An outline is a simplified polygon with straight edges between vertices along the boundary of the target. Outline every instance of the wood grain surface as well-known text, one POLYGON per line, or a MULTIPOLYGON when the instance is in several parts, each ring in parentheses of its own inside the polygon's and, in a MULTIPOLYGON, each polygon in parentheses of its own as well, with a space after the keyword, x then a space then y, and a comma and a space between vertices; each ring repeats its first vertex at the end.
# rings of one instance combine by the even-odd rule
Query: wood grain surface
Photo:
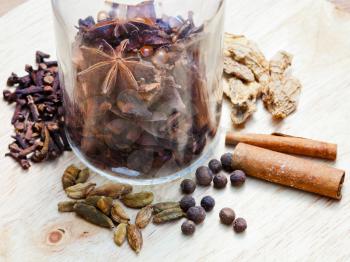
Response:
MULTIPOLYGON (((58 214, 56 204, 66 198, 59 180, 66 165, 80 162, 72 153, 67 153, 56 162, 34 165, 29 172, 23 172, 11 159, 3 157, 11 140, 12 128, 10 122, 13 106, 0 102, 0 167, 0 261, 203 261, 350 261, 350 193, 347 176, 343 190, 343 198, 340 202, 249 178, 241 190, 229 187, 220 191, 209 188, 199 188, 194 195, 198 203, 204 195, 214 195, 217 205, 207 216, 205 224, 198 226, 194 237, 184 237, 180 230, 181 222, 159 226, 151 225, 143 230, 144 246, 140 254, 136 256, 126 244, 121 248, 116 247, 112 239, 112 232, 94 226, 70 214, 58 214), (220 225, 218 217, 219 210, 226 206, 232 207, 238 215, 248 219, 248 230, 242 235, 234 234, 231 228, 220 225)), ((348 171, 350 155, 350 104, 348 100, 350 96, 350 14, 323 0, 283 0, 279 1, 265 0, 228 0, 225 31, 245 35, 256 41, 269 58, 281 48, 294 54, 294 73, 302 82, 304 87, 298 111, 283 122, 274 122, 260 103, 257 112, 243 131, 265 133, 280 132, 337 143, 339 147, 338 161, 334 165, 348 171)), ((22 73, 25 63, 33 63, 34 52, 38 49, 55 54, 55 44, 50 4, 49 0, 31 0, 0 18, 0 85, 5 88, 6 78, 12 71, 22 73)), ((160 186, 141 188, 135 190, 149 189, 156 193, 156 201, 180 199, 179 186, 180 180, 160 186)), ((221 140, 212 155, 218 157, 227 150, 223 145, 225 130, 232 129, 229 117, 229 106, 225 104, 220 132, 221 140)), ((102 184, 105 179, 96 175, 91 179, 102 184)), ((136 211, 129 211, 134 216, 136 211)))
POLYGON ((6 13, 14 8, 27 1, 28 0, 0 0, 0 16, 4 15, 6 13))

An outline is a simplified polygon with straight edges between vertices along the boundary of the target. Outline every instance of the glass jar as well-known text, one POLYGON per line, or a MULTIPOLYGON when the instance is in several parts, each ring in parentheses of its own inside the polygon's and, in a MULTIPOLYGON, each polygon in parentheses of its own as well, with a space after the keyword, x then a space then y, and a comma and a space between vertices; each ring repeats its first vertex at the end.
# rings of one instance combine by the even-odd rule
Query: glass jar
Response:
POLYGON ((66 114, 66 131, 73 150, 85 164, 97 172, 119 181, 137 184, 155 184, 169 181, 186 174, 206 158, 207 153, 214 144, 220 120, 223 93, 221 83, 222 63, 224 0, 165 0, 131 3, 123 1, 103 0, 63 0, 52 0, 55 18, 58 57, 66 114))

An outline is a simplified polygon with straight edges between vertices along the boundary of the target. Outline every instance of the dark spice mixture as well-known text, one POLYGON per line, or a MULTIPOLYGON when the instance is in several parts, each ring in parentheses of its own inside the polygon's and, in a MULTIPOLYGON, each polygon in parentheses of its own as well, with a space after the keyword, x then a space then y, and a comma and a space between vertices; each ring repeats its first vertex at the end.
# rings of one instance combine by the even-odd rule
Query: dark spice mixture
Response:
POLYGON ((115 17, 120 5, 112 4, 110 12, 99 12, 96 22, 92 16, 79 20, 78 31, 74 45, 73 59, 77 74, 74 95, 66 98, 69 104, 67 115, 67 127, 72 140, 87 159, 101 168, 122 167, 148 174, 157 170, 169 161, 176 164, 179 170, 193 161, 203 150, 207 141, 207 137, 215 135, 215 128, 209 112, 209 97, 200 45, 204 35, 204 25, 196 26, 191 11, 186 20, 182 16, 157 18, 152 0, 135 6, 128 6, 125 18, 115 17))

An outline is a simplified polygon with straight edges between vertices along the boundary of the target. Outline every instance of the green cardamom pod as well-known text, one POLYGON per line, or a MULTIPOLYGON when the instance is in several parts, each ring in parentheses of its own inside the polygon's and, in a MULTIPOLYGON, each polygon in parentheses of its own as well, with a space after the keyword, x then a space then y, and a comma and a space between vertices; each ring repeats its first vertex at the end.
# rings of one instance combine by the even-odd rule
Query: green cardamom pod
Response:
POLYGON ((118 202, 114 202, 111 211, 111 217, 113 220, 114 221, 118 223, 127 223, 131 220, 130 219, 128 215, 122 207, 118 202))
POLYGON ((130 225, 127 225, 127 236, 128 242, 131 248, 137 253, 139 253, 142 247, 143 243, 142 233, 141 232, 137 226, 132 224, 128 224, 130 225))
POLYGON ((103 196, 97 201, 96 205, 99 210, 101 210, 104 214, 109 215, 110 215, 112 206, 113 204, 113 199, 109 197, 105 197, 103 196))
POLYGON ((84 183, 87 182, 88 179, 90 175, 90 172, 88 168, 84 168, 86 169, 82 169, 79 173, 76 180, 76 184, 80 183, 84 183))
POLYGON ((75 213, 87 221, 96 225, 103 227, 109 228, 113 228, 115 226, 114 225, 111 219, 95 208, 94 206, 86 204, 86 203, 79 202, 75 204, 74 209, 75 213))
POLYGON ((109 197, 99 196, 90 196, 86 198, 84 202, 88 204, 96 207, 105 214, 108 215, 110 215, 112 206, 113 206, 113 199, 109 197))
POLYGON ((142 229, 146 227, 148 225, 152 218, 153 213, 153 209, 152 206, 149 205, 141 209, 137 214, 136 218, 135 223, 138 227, 138 228, 142 229))
POLYGON ((121 201, 128 207, 133 208, 142 208, 148 205, 149 205, 153 202, 154 196, 152 192, 140 192, 138 193, 128 194, 122 197, 121 201))
POLYGON ((89 193, 89 196, 104 196, 114 198, 118 198, 126 194, 130 194, 128 193, 132 192, 132 186, 127 184, 113 183, 107 183, 107 184, 97 187, 89 193))
POLYGON ((165 210, 173 208, 180 208, 180 206, 179 202, 163 202, 159 203, 153 205, 154 214, 157 214, 165 210))
POLYGON ((78 202, 76 201, 62 201, 64 202, 59 202, 58 205, 58 211, 61 212, 74 212, 74 205, 78 202))
POLYGON ((158 224, 164 223, 172 221, 185 217, 185 214, 181 208, 172 208, 163 211, 157 214, 153 217, 153 223, 158 224))
POLYGON ((103 197, 101 196, 89 196, 84 200, 85 202, 86 203, 93 206, 97 207, 97 204, 98 200, 99 200, 103 197))
POLYGON ((62 184, 64 189, 68 188, 69 187, 73 186, 76 184, 76 180, 81 170, 74 165, 70 165, 70 166, 66 168, 62 177, 62 184))
POLYGON ((118 225, 114 233, 114 242, 117 244, 115 245, 121 246, 124 242, 126 238, 127 234, 127 224, 123 223, 122 223, 118 225))
POLYGON ((67 196, 73 199, 82 199, 86 197, 94 188, 97 185, 94 183, 80 183, 73 186, 66 188, 66 192, 67 196))

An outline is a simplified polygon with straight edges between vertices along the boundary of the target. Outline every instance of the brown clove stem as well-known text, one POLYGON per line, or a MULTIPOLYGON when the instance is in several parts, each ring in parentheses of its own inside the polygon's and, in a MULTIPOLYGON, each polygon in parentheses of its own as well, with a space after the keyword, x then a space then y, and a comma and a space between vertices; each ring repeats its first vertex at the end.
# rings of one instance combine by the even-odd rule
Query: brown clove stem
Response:
POLYGON ((38 109, 34 102, 33 97, 29 95, 30 96, 27 96, 28 103, 31 113, 32 117, 35 122, 39 121, 39 116, 40 118, 39 114, 38 109))

